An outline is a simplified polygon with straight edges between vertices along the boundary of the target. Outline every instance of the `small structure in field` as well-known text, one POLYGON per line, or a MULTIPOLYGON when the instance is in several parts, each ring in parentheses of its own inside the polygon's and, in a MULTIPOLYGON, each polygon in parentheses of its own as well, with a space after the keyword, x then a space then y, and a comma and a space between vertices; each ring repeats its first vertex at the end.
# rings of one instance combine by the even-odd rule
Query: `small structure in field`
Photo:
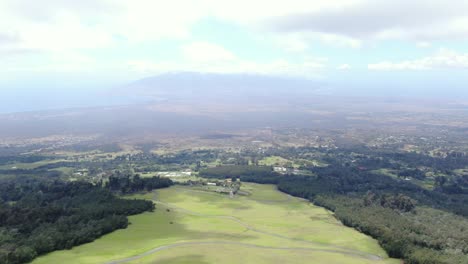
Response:
POLYGON ((276 172, 281 173, 285 173, 289 170, 287 168, 283 167, 273 167, 273 170, 276 172))

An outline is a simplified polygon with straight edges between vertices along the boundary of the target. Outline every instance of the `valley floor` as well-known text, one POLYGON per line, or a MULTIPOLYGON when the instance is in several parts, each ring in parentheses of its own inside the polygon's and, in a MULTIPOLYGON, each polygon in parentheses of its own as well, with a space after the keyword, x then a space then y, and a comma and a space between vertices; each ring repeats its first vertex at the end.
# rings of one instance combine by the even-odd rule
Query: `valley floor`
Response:
POLYGON ((311 204, 307 201, 287 195, 276 190, 275 186, 243 183, 242 190, 251 194, 247 196, 236 195, 234 198, 198 187, 175 186, 141 195, 134 195, 128 198, 144 198, 154 200, 157 210, 130 217, 131 223, 127 229, 116 231, 93 242, 75 247, 70 250, 57 251, 35 259, 32 264, 53 263, 230 263, 357 263, 400 263, 399 260, 389 258, 375 240, 350 228, 343 226, 329 211, 311 204))

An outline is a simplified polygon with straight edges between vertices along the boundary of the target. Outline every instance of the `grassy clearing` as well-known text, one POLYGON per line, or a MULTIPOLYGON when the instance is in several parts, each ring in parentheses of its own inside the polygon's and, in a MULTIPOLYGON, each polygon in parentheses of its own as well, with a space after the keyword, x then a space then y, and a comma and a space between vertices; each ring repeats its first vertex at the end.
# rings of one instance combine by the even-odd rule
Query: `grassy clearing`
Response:
POLYGON ((75 168, 69 167, 58 167, 60 168, 51 169, 54 170, 59 171, 65 174, 65 175, 69 175, 73 174, 73 173, 75 170, 75 168))
POLYGON ((151 193, 135 195, 128 198, 141 198, 157 200, 157 211, 130 217, 131 224, 127 229, 114 232, 95 241, 69 250, 54 252, 35 260, 33 264, 52 263, 105 263, 109 261, 122 259, 141 254, 159 247, 165 247, 160 250, 129 262, 130 263, 305 263, 304 259, 309 263, 399 263, 398 260, 388 259, 385 253, 378 245, 376 241, 352 229, 343 226, 327 211, 300 199, 279 192, 271 185, 245 184, 241 188, 253 194, 249 196, 237 196, 232 199, 225 195, 205 191, 188 187, 176 186, 151 193), (384 259, 377 260, 376 255, 384 259))
POLYGON ((372 172, 378 173, 383 175, 391 177, 395 179, 399 179, 397 174, 395 173, 398 173, 394 170, 386 169, 379 169, 377 170, 373 170, 372 172))
POLYGON ((153 172, 149 172, 139 173, 141 177, 151 177, 158 176, 170 178, 185 178, 189 177, 193 174, 192 172, 180 171, 151 171, 153 172))
MULTIPOLYGON (((414 178, 409 178, 409 181, 421 187, 426 189, 431 190, 434 188, 434 177, 439 175, 433 175, 429 174, 427 178, 423 180, 419 180, 414 178)), ((396 170, 386 169, 379 169, 377 170, 373 170, 372 172, 384 175, 399 180, 405 180, 405 178, 399 178, 396 170)), ((443 176, 447 176, 445 175, 440 175, 443 176)))
POLYGON ((466 175, 468 175, 468 168, 464 168, 466 169, 458 169, 454 170, 454 173, 461 176, 466 175))
POLYGON ((58 160, 44 160, 36 162, 28 163, 14 163, 0 166, 0 169, 4 170, 15 169, 34 169, 44 165, 61 162, 67 160, 60 159, 56 159, 58 160))
POLYGON ((270 157, 266 157, 260 160, 259 161, 259 165, 270 166, 284 166, 291 165, 291 167, 293 163, 289 160, 281 157, 279 156, 268 156, 270 157))
POLYGON ((269 156, 259 160, 259 165, 270 166, 276 166, 289 167, 298 168, 302 166, 309 166, 324 167, 328 165, 318 160, 307 160, 303 159, 291 160, 278 156, 269 156))
POLYGON ((141 151, 135 149, 130 146, 124 145, 121 151, 117 151, 111 152, 113 151, 106 152, 98 149, 86 151, 55 151, 48 154, 61 156, 65 156, 69 158, 69 160, 76 161, 105 161, 113 159, 118 156, 133 155, 141 153, 141 151))
POLYGON ((193 181, 197 181, 203 179, 199 177, 197 172, 192 172, 190 175, 186 172, 172 171, 174 172, 161 172, 155 171, 153 172, 149 172, 139 173, 141 177, 146 178, 148 178, 156 176, 160 176, 168 178, 175 182, 180 182, 178 183, 186 182, 190 180, 193 181))

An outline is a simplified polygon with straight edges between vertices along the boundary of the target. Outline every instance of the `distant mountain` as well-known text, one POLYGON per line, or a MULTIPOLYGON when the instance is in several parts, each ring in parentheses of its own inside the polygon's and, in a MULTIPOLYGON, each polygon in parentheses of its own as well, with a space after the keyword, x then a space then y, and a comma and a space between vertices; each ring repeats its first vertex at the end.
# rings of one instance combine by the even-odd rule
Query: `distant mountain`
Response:
POLYGON ((195 73, 193 72, 180 72, 178 73, 168 73, 146 78, 133 82, 126 86, 127 91, 136 94, 150 96, 156 99, 169 99, 167 100, 179 99, 200 100, 207 99, 230 100, 250 98, 263 99, 270 99, 294 96, 305 96, 317 94, 320 88, 323 84, 313 80, 289 78, 260 75, 238 74, 195 73))
MULTIPOLYGON (((253 129, 274 128, 341 129, 351 127, 355 128, 406 125, 437 125, 446 124, 451 120, 450 124, 465 129, 468 122, 460 122, 457 118, 461 117, 468 105, 455 102, 433 101, 381 97, 345 97, 321 95, 326 85, 313 80, 242 74, 207 74, 187 72, 164 74, 135 81, 118 89, 112 89, 108 94, 102 93, 101 98, 118 98, 120 103, 99 105, 97 93, 88 95, 83 100, 90 98, 97 101, 93 107, 80 107, 31 112, 0 114, 0 146, 3 138, 17 138, 40 137, 63 135, 101 135, 107 138, 142 137, 148 135, 201 135, 226 134, 253 129)), ((62 98, 50 98, 56 100, 62 98)))

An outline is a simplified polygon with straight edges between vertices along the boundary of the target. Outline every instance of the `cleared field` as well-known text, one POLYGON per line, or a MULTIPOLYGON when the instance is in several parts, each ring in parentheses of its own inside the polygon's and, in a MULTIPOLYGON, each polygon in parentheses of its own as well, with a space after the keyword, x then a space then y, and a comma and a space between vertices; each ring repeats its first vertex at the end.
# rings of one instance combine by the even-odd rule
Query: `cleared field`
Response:
POLYGON ((28 163, 15 163, 11 164, 3 165, 0 166, 0 169, 4 170, 13 169, 33 169, 44 165, 61 162, 67 160, 58 159, 56 160, 44 160, 36 162, 28 163))
POLYGON ((242 188, 253 194, 249 196, 237 196, 233 198, 224 195, 192 188, 177 186, 142 195, 129 197, 153 199, 157 204, 157 211, 130 217, 131 224, 127 229, 114 232, 91 243, 76 247, 71 250, 58 251, 36 259, 33 263, 37 264, 46 263, 352 263, 399 263, 398 260, 388 258, 376 241, 352 229, 343 226, 326 210, 312 205, 306 201, 292 197, 278 191, 272 185, 243 184, 242 188))
MULTIPOLYGON (((448 176, 444 174, 440 174, 442 175, 427 175, 430 176, 423 180, 419 180, 411 177, 407 179, 406 180, 419 186, 426 189, 431 190, 434 188, 434 177, 437 176, 448 176)), ((396 179, 403 180, 407 177, 403 177, 399 178, 397 172, 398 174, 398 171, 389 169, 379 169, 377 170, 373 170, 372 172, 384 175, 396 179)))
POLYGON ((311 160, 301 159, 291 160, 278 156, 269 156, 259 160, 259 165, 270 166, 282 166, 289 167, 298 168, 302 165, 321 167, 324 167, 328 165, 324 163, 317 160, 311 160))
POLYGON ((270 166, 278 165, 276 166, 285 166, 289 164, 291 165, 294 163, 289 160, 278 156, 269 156, 271 157, 266 157, 259 161, 260 166, 261 165, 270 166))

